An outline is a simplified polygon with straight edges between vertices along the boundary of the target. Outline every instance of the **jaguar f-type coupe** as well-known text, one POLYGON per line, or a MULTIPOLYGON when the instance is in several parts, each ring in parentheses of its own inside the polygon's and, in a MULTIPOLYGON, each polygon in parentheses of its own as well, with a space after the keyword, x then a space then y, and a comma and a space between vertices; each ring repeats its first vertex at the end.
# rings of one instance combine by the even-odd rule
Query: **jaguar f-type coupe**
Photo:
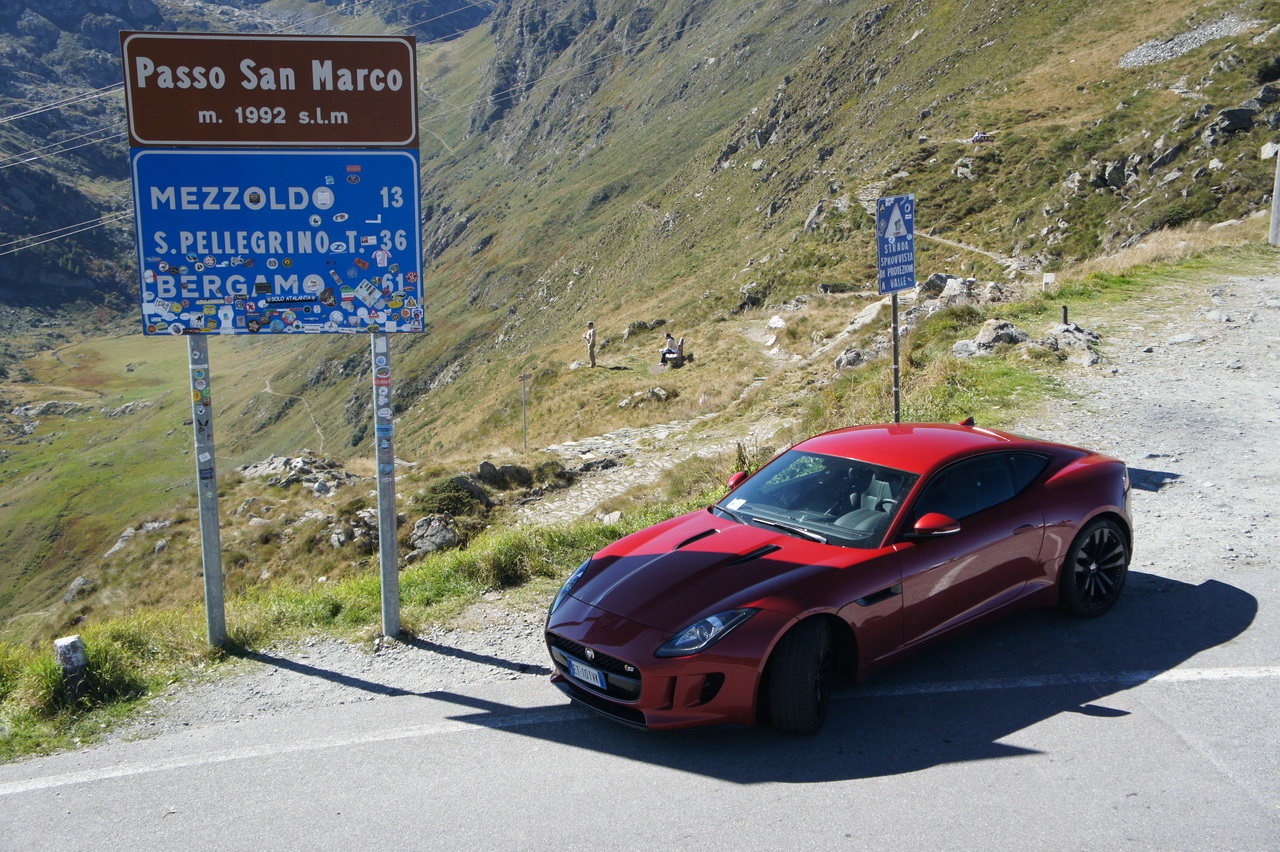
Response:
POLYGON ((823 725, 832 685, 840 677, 858 683, 888 663, 995 616, 1030 607, 1054 606, 1074 616, 1100 616, 1115 604, 1125 585, 1132 544, 1128 472, 1123 462, 1087 450, 963 424, 914 424, 858 426, 814 436, 785 451, 752 475, 736 473, 719 503, 636 532, 599 551, 572 572, 551 605, 545 631, 556 683, 573 700, 615 720, 652 729, 767 722, 786 732, 813 733, 823 725))

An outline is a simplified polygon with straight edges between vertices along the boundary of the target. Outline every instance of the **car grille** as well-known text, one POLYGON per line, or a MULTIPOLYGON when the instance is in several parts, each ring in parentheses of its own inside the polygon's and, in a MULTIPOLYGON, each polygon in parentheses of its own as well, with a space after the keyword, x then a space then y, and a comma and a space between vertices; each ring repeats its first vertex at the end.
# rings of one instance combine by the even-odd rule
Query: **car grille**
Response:
POLYGON ((572 678, 568 664, 569 656, 604 673, 607 688, 602 691, 595 685, 572 679, 575 686, 618 701, 632 702, 638 699, 641 689, 641 675, 637 668, 609 655, 596 651, 592 653, 593 658, 588 658, 587 647, 557 634, 547 632, 547 643, 553 659, 563 674, 572 678))

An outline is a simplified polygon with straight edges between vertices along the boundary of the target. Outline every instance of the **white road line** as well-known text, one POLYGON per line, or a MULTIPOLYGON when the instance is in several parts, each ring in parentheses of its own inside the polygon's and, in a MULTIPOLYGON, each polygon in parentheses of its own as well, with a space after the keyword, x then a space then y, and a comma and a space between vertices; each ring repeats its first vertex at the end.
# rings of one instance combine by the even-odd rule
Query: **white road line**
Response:
MULTIPOLYGON (((142 763, 134 763, 0 783, 0 797, 54 788, 197 766, 206 766, 242 760, 258 759, 310 751, 341 748, 483 729, 499 729, 577 721, 593 717, 588 711, 569 706, 555 706, 506 715, 476 716, 393 730, 381 730, 360 735, 312 739, 305 742, 279 743, 142 763)), ((1141 671, 1110 673, 1071 674, 914 684, 896 686, 850 689, 836 697, 850 699, 976 691, 1030 689, 1082 684, 1120 684, 1130 686, 1149 683, 1181 683, 1249 679, 1280 679, 1280 666, 1175 669, 1168 671, 1141 671)))
POLYGON ((858 688, 840 696, 851 698, 930 694, 956 692, 1036 688, 1083 684, 1119 684, 1129 686, 1147 683, 1174 683, 1242 679, 1264 679, 1280 677, 1280 666, 1261 666, 1256 667, 1208 668, 1177 669, 1164 671, 1135 671, 1131 672, 1063 674, 1009 678, 927 683, 884 687, 858 688))
POLYGON ((361 735, 310 739, 306 742, 276 743, 253 747, 234 749, 214 754, 197 754, 170 759, 97 768, 20 781, 0 783, 0 797, 33 791, 197 766, 206 766, 242 760, 259 759, 318 750, 342 748, 474 730, 479 728, 498 729, 538 724, 548 724, 585 719, 592 715, 584 710, 564 706, 534 710, 505 716, 494 715, 481 721, 446 719, 435 723, 392 730, 382 730, 361 735))

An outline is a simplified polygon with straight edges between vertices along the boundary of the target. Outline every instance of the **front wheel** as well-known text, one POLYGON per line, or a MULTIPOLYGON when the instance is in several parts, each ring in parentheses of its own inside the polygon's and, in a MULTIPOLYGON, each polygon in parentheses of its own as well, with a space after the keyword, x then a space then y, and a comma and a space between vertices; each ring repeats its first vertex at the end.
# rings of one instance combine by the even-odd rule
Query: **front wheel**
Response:
POLYGON ((1086 526, 1077 536, 1064 561, 1059 578, 1059 608, 1066 613, 1082 617, 1097 617, 1108 611, 1117 601, 1125 585, 1130 557, 1127 540, 1119 526, 1111 520, 1099 519, 1086 526))
POLYGON ((767 676, 770 719, 774 727, 783 732, 795 734, 814 734, 822 727, 828 707, 833 669, 833 648, 830 628, 823 620, 814 618, 802 622, 785 635, 776 647, 770 661, 767 676))

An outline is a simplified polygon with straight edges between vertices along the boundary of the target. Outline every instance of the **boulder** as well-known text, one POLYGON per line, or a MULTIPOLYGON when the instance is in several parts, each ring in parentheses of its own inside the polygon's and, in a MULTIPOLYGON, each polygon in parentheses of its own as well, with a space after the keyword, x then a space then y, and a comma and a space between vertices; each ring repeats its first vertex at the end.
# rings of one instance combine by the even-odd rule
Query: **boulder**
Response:
POLYGON ((873 356, 863 350, 853 347, 845 349, 834 361, 834 368, 838 370, 851 369, 869 361, 873 356))
POLYGON ((69 604, 89 594, 96 587, 96 582, 92 579, 82 575, 73 580, 63 597, 63 601, 69 604))
POLYGON ((937 296, 941 294, 945 289, 948 283, 953 280, 953 276, 940 272, 931 274, 920 286, 921 292, 927 295, 937 296))
POLYGON ((1030 340, 1030 335, 1006 320, 991 319, 985 322, 974 340, 979 349, 986 351, 994 350, 998 345, 1016 345, 1030 340))
POLYGON ((494 502, 483 489, 469 476, 465 474, 460 474, 451 478, 450 482, 460 488, 482 505, 486 509, 493 508, 494 502))
POLYGON ((406 558, 409 562, 426 554, 456 547, 460 541, 454 517, 446 513, 428 515, 416 521, 414 527, 409 536, 409 541, 413 550, 406 558))
POLYGON ((532 472, 523 466, 508 464, 499 467, 497 473, 507 488, 513 487, 526 488, 532 487, 534 481, 532 472))
POLYGON ((1036 341, 1034 346, 1052 353, 1062 360, 1083 366, 1092 366, 1102 361, 1101 357, 1093 348, 1100 340, 1100 336, 1095 332, 1085 329, 1074 323, 1056 325, 1052 328, 1047 336, 1036 341))
POLYGON ((950 279, 939 297, 939 301, 945 306, 970 305, 976 305, 978 300, 973 290, 974 281, 970 279, 957 279, 950 279))

